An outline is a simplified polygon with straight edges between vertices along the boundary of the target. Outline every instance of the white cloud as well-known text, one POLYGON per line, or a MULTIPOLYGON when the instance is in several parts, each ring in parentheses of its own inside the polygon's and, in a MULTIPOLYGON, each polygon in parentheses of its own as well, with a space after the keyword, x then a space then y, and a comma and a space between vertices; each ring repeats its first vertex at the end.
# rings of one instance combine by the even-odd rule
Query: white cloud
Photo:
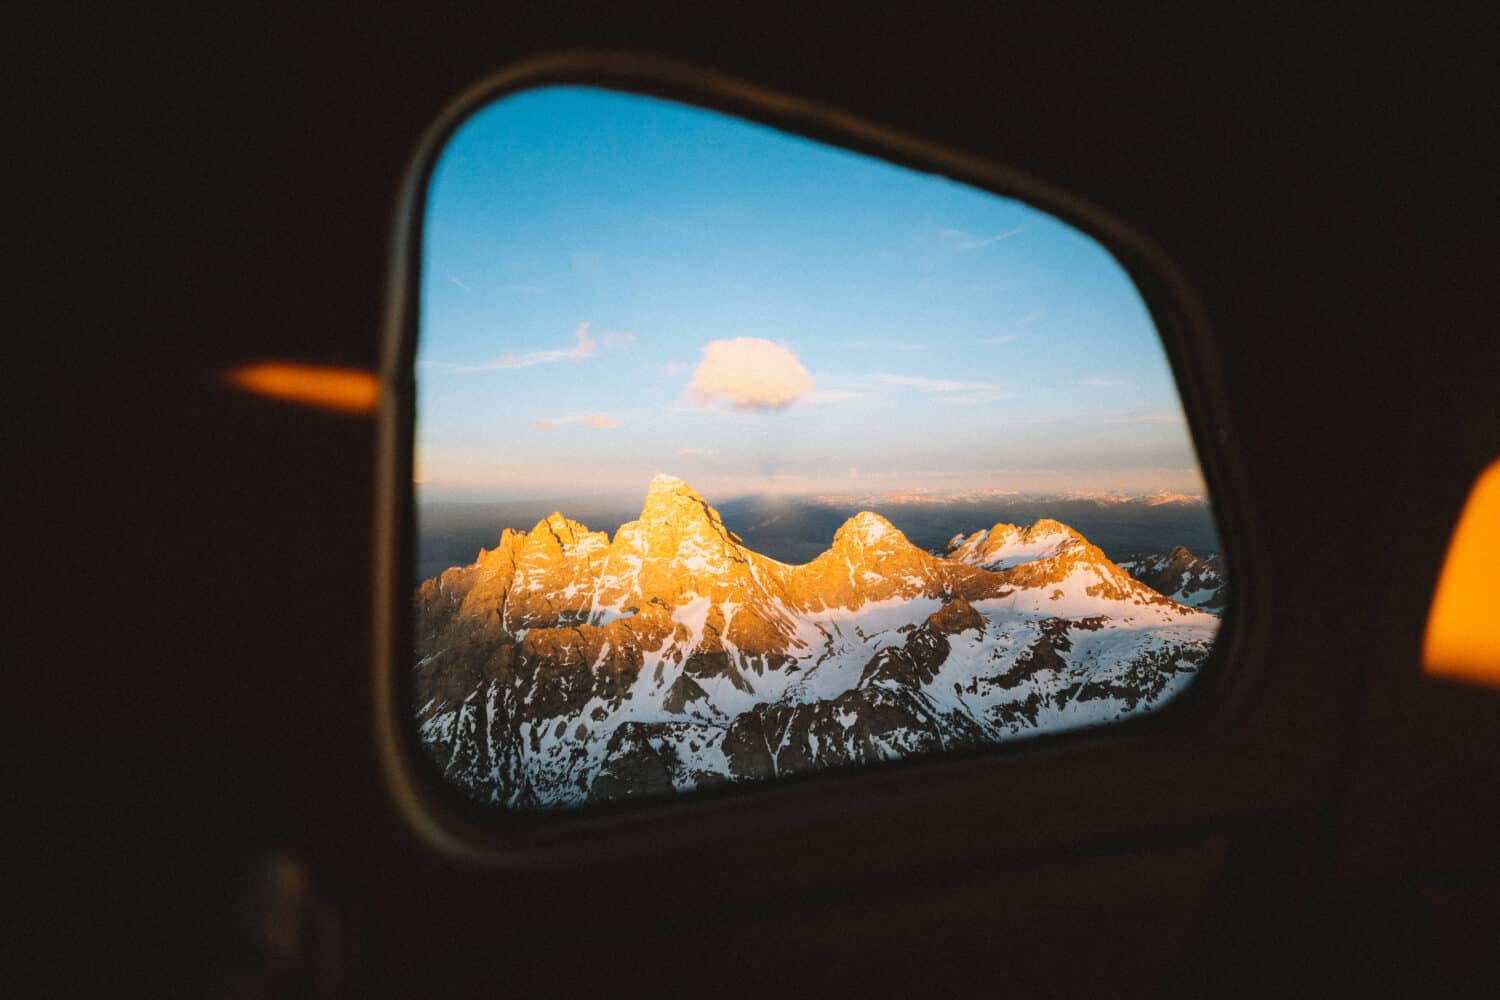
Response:
POLYGON ((813 378, 797 357, 785 346, 760 338, 741 338, 712 341, 705 345, 703 357, 695 371, 689 388, 694 399, 701 407, 723 402, 738 410, 762 411, 783 409, 813 391, 813 378))
POLYGON ((1090 378, 1085 380, 1081 383, 1086 386, 1097 387, 1115 387, 1125 385, 1124 380, 1099 378, 1090 378))
POLYGON ((674 454, 684 457, 705 457, 712 456, 715 452, 711 449, 691 447, 685 447, 677 450, 674 454))
POLYGON ((1016 335, 1005 335, 985 338, 982 343, 996 345, 1010 343, 1017 339, 1016 335))

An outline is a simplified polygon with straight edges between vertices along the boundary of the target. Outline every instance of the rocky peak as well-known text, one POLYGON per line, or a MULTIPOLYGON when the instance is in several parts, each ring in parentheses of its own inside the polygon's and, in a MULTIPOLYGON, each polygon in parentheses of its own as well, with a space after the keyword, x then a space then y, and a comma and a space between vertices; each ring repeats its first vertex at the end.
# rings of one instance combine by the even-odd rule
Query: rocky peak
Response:
POLYGON ((1053 557, 1080 544, 1086 544, 1084 537, 1068 526, 1050 518, 1042 518, 1026 529, 1007 523, 998 523, 991 528, 951 542, 946 554, 949 559, 991 569, 1005 569, 1031 561, 1053 557))
POLYGON ((998 574, 1008 582, 1023 589, 1047 591, 1071 580, 1070 589, 1081 589, 1087 597, 1108 601, 1123 601, 1138 605, 1158 604, 1183 612, 1189 611, 1144 585, 1108 558, 1103 551, 1072 531, 1072 537, 1067 544, 1040 558, 1031 559, 1002 570, 998 574))
POLYGON ((1168 553, 1167 560, 1168 565, 1174 567, 1187 567, 1196 565, 1202 561, 1183 545, 1177 545, 1168 553))
POLYGON ((862 512, 846 521, 835 533, 831 547, 812 561, 793 569, 788 579, 794 600, 800 607, 816 610, 829 607, 858 608, 869 602, 939 595, 948 588, 947 564, 910 543, 903 533, 882 516, 869 512, 862 512))
POLYGON ((756 586, 750 564, 752 556, 722 522, 720 515, 682 479, 660 474, 652 480, 639 518, 622 526, 611 543, 602 574, 598 578, 597 607, 625 607, 655 597, 674 607, 699 595, 717 601, 745 599, 756 586))
POLYGON ((904 534, 881 515, 865 510, 850 518, 836 530, 833 540, 833 549, 842 552, 862 552, 868 549, 885 551, 910 545, 904 534))
POLYGON ((1027 541, 1039 540, 1043 538, 1060 535, 1067 538, 1082 539, 1083 536, 1069 526, 1050 518, 1043 518, 1036 521, 1030 528, 1025 531, 1024 536, 1027 541))
POLYGON ((586 526, 563 516, 560 512, 555 512, 538 522, 526 536, 530 546, 540 545, 550 547, 554 546, 565 553, 571 553, 585 539, 591 534, 586 526))
POLYGON ((705 533, 729 540, 730 535, 717 511, 683 480, 674 476, 659 474, 651 481, 638 523, 649 531, 659 526, 668 526, 676 533, 705 533))
POLYGON ((491 575, 502 570, 507 571, 513 565, 516 552, 527 536, 527 532, 504 528, 495 549, 480 548, 475 565, 482 575, 491 575))
POLYGON ((670 510, 685 502, 704 504, 703 498, 685 481, 677 477, 665 474, 657 474, 651 481, 648 487, 643 510, 643 514, 659 509, 670 510))

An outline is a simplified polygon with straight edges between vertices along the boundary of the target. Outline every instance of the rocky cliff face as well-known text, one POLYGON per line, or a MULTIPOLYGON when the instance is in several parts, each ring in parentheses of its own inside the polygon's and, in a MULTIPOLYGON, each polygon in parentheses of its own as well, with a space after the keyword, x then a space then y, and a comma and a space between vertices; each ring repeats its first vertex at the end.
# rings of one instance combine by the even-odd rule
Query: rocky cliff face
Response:
POLYGON ((1112 721, 1162 702, 1188 682, 1210 647, 1218 620, 1171 600, 1133 578, 1067 526, 1045 520, 1024 531, 1008 524, 956 540, 946 559, 917 549, 885 519, 867 511, 847 520, 822 556, 795 567, 749 551, 706 502, 681 480, 660 476, 651 484, 640 518, 621 527, 613 539, 554 513, 527 532, 506 531, 469 566, 451 568, 417 588, 416 711, 422 742, 447 778, 476 797, 512 808, 542 808, 652 795, 962 747, 1112 721))

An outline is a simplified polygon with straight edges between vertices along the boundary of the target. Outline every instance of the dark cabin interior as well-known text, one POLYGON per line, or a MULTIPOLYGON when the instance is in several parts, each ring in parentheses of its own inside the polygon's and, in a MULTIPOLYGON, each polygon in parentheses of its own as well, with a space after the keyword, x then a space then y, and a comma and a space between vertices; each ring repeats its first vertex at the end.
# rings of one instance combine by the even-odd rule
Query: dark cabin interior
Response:
POLYGON ((1500 964, 1500 688, 1423 674, 1423 630, 1452 530, 1477 475, 1500 455, 1500 339, 1495 328, 1494 15, 1365 19, 1329 10, 1231 16, 900 5, 858 12, 829 8, 553 4, 386 5, 357 15, 115 11, 23 15, 12 155, 34 173, 19 186, 24 323, 9 340, 13 620, 7 640, 23 800, 14 815, 20 951, 37 964, 36 995, 364 996, 689 994, 1094 996, 1491 995, 1500 964), (539 60, 565 75, 650 88, 650 65, 677 66, 673 93, 724 94, 707 80, 737 81, 733 111, 785 122, 755 94, 793 99, 828 141, 858 144, 844 120, 992 171, 1020 174, 1110 213, 1157 246, 1195 297, 1202 333, 1178 375, 1214 485, 1238 592, 1216 685, 1160 724, 743 796, 708 810, 687 803, 600 827, 436 837, 392 782, 375 678, 381 547, 380 421, 238 393, 220 373, 267 359, 381 372, 404 182, 425 133, 460 94, 493 75, 539 60))

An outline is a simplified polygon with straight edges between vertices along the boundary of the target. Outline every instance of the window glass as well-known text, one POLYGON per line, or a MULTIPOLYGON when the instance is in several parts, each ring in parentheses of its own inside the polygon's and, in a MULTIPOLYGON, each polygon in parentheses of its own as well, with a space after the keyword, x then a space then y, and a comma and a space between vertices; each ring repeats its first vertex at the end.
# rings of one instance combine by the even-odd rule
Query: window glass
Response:
POLYGON ((422 239, 415 446, 416 568, 410 709, 424 749, 446 780, 478 800, 511 809, 548 809, 698 790, 987 745, 1119 721, 1159 708, 1191 682, 1211 649, 1225 595, 1218 539, 1172 375, 1145 304, 1121 265, 1093 238, 1020 202, 696 108, 606 91, 560 86, 509 96, 474 113, 443 148, 429 183, 422 239))

